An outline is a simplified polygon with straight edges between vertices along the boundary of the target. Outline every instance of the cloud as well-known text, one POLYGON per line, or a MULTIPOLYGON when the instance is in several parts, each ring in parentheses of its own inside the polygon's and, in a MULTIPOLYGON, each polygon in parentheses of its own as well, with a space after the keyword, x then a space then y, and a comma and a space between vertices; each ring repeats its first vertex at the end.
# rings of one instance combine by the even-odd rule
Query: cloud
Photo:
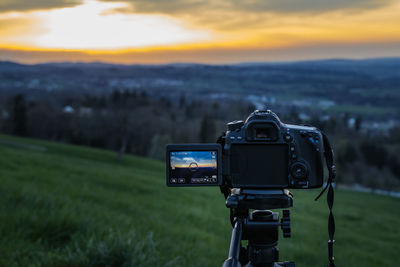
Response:
POLYGON ((68 8, 45 10, 39 10, 27 12, 9 12, 0 14, 0 39, 0 45, 5 45, 25 47, 38 47, 52 49, 90 49, 97 50, 126 49, 136 47, 164 46, 206 41, 211 38, 206 30, 196 30, 185 26, 180 20, 167 16, 152 14, 118 14, 108 11, 118 8, 123 8, 128 4, 122 3, 109 3, 94 1, 85 1, 84 4, 68 8))
POLYGON ((240 30, 250 32, 256 29, 262 30, 285 26, 290 23, 292 28, 302 25, 308 21, 314 21, 314 17, 319 17, 325 20, 330 20, 325 16, 338 15, 349 18, 365 14, 371 11, 375 11, 392 6, 395 0, 203 0, 205 1, 196 0, 98 0, 108 2, 123 2, 129 4, 126 8, 115 9, 113 12, 118 13, 149 13, 169 15, 180 19, 189 25, 196 27, 208 28, 220 33, 237 34, 240 30))
POLYGON ((180 0, 173 0, 169 1, 161 0, 99 0, 105 2, 123 2, 131 4, 131 8, 123 9, 118 9, 117 12, 128 12, 151 13, 163 13, 172 14, 186 12, 196 12, 196 10, 202 9, 206 7, 210 8, 210 0, 206 1, 180 0))
POLYGON ((290 13, 305 13, 328 12, 338 10, 361 10, 378 8, 393 3, 394 0, 316 0, 230 0, 209 0, 205 1, 195 0, 171 0, 167 1, 163 0, 101 0, 109 2, 125 2, 130 3, 134 8, 130 10, 124 10, 127 12, 131 11, 147 13, 165 13, 170 14, 185 13, 189 15, 205 15, 209 12, 219 11, 221 12, 230 11, 251 12, 290 13), (209 11, 205 14, 201 14, 206 10, 209 11))
POLYGON ((196 160, 194 158, 190 157, 186 157, 182 158, 183 161, 190 162, 195 162, 196 160))
POLYGON ((338 10, 346 10, 351 9, 358 10, 371 9, 386 5, 392 2, 391 0, 318 0, 249 0, 245 1, 233 0, 232 5, 237 7, 242 10, 253 12, 264 12, 287 13, 304 13, 327 12, 338 10))
POLYGON ((83 2, 80 0, 60 0, 56 1, 52 0, 1 0, 0 3, 0 12, 19 11, 37 10, 42 9, 49 9, 58 8, 69 7, 81 4, 83 2))

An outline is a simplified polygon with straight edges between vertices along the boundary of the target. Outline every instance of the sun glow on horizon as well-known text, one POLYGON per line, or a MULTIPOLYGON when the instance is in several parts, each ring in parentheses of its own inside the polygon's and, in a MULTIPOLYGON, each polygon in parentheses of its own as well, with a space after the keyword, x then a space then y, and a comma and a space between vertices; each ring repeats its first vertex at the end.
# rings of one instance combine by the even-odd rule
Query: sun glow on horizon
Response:
MULTIPOLYGON (((157 46, 164 46, 205 41, 210 39, 211 33, 204 30, 190 29, 184 26, 180 21, 165 15, 131 14, 117 13, 112 11, 116 9, 128 8, 127 4, 120 2, 106 3, 93 0, 86 0, 82 5, 71 7, 55 9, 47 11, 30 11, 29 17, 37 23, 40 30, 35 32, 35 34, 30 34, 25 31, 9 40, 10 46, 52 49, 83 50, 108 50, 137 48, 157 46)), ((22 14, 14 12, 0 15, 0 19, 8 18, 19 18, 22 14)))
POLYGON ((99 61, 128 64, 135 63, 153 64, 175 62, 223 63, 249 61, 275 61, 345 57, 356 58, 400 55, 400 1, 386 0, 371 7, 371 0, 360 0, 356 3, 330 1, 314 7, 308 0, 300 0, 293 2, 293 7, 270 0, 245 0, 238 2, 227 0, 188 1, 130 0, 68 0, 52 1, 6 0, 4 4, 0 2, 0 60, 9 60, 24 63, 33 63, 53 61, 99 61))

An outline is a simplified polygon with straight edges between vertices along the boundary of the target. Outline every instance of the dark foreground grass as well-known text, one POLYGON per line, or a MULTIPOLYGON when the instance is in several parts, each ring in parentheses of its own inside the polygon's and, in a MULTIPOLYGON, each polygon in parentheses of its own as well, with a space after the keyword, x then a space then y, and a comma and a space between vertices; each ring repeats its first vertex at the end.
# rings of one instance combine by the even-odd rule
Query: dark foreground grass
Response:
MULTIPOLYGON (((117 162, 115 153, 100 150, 6 136, 0 136, 0 266, 221 266, 228 252, 231 230, 228 210, 224 205, 224 200, 218 188, 166 188, 164 163, 127 155, 122 163, 117 162)), ((335 252, 338 266, 399 266, 400 218, 399 199, 369 194, 337 190, 335 208, 337 227, 335 252)), ((327 213, 325 198, 318 202, 312 201, 318 191, 295 191, 294 207, 292 211, 292 239, 280 239, 281 259, 295 261, 298 266, 326 266, 327 213)))

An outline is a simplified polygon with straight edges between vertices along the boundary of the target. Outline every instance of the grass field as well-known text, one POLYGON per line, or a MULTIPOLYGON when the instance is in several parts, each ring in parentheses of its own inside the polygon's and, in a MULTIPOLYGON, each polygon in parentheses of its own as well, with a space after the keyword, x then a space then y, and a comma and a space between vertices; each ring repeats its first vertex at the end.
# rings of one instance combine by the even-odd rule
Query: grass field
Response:
MULTIPOLYGON (((221 266, 228 253, 231 229, 228 210, 224 205, 224 200, 218 188, 166 188, 164 163, 127 155, 121 163, 116 161, 116 154, 112 152, 68 145, 12 137, 0 135, 0 266, 221 266)), ((337 190, 335 206, 336 224, 336 241, 335 253, 338 266, 399 266, 400 232, 400 199, 363 193, 337 190)), ((281 260, 294 260, 298 266, 327 266, 327 211, 325 198, 316 203, 313 199, 319 191, 294 191, 295 198, 292 210, 292 238, 284 240, 280 234, 280 250, 281 260)))

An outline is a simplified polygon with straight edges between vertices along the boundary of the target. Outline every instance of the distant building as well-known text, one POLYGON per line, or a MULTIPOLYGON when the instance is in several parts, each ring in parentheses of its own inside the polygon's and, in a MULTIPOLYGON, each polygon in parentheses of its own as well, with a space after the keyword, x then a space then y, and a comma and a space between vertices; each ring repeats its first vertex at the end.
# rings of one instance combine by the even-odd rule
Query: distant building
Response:
POLYGON ((335 105, 335 102, 330 100, 320 100, 318 103, 318 104, 321 108, 326 109, 331 107, 335 105))
POLYGON ((390 130, 400 124, 399 123, 399 122, 395 120, 388 120, 386 121, 366 121, 362 123, 361 128, 364 133, 374 134, 377 133, 389 134, 390 130))
POLYGON ((304 121, 308 121, 312 118, 310 116, 304 113, 300 113, 298 116, 300 120, 304 121))
POLYGON ((63 110, 64 113, 70 114, 75 112, 74 108, 68 105, 64 107, 63 110))
POLYGON ((350 128, 355 128, 356 119, 352 117, 350 118, 349 118, 347 122, 347 126, 350 128))

